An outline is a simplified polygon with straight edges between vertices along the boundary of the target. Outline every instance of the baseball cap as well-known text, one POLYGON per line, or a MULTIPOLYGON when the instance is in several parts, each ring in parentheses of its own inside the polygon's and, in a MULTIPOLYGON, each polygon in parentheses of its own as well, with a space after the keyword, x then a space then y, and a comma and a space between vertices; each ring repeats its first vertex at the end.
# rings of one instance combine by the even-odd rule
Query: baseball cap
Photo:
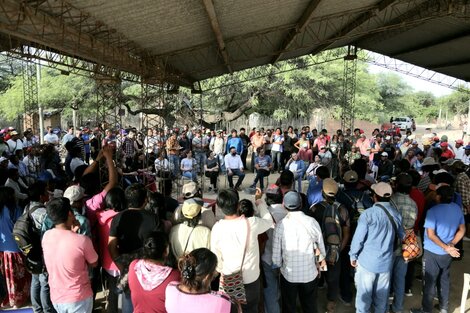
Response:
POLYGON ((468 146, 467 144, 464 148, 464 150, 470 150, 470 143, 468 146))
POLYGON ((8 160, 8 158, 4 157, 0 157, 0 163, 1 163, 8 160))
POLYGON ((396 180, 396 184, 398 185, 401 185, 407 187, 411 187, 412 185, 412 178, 409 174, 405 173, 401 173, 397 176, 396 180))
POLYGON ((461 170, 465 169, 465 164, 460 160, 454 160, 454 161, 451 165, 452 168, 454 169, 461 170))
POLYGON ((426 157, 423 162, 422 165, 423 166, 433 165, 437 165, 437 164, 433 157, 426 157))
POLYGON ((80 200, 84 198, 84 189, 81 187, 77 185, 75 185, 68 187, 65 191, 63 196, 71 201, 69 202, 71 203, 80 200))
POLYGON ((328 196, 333 197, 337 194, 338 190, 338 185, 336 181, 334 179, 330 178, 325 178, 327 179, 323 180, 323 185, 322 189, 324 193, 328 196))
POLYGON ((18 135, 18 132, 15 130, 11 131, 10 134, 11 136, 18 135))
POLYGON ((447 143, 448 139, 448 136, 447 135, 443 135, 441 138, 441 141, 446 141, 447 143))
POLYGON ((358 175, 355 171, 351 170, 350 170, 346 172, 345 173, 343 176, 343 180, 348 183, 358 182, 358 175))
POLYGON ((446 142, 441 142, 440 145, 442 147, 448 147, 448 143, 446 142))
POLYGON ((295 210, 300 208, 302 203, 302 200, 299 193, 295 191, 288 191, 284 196, 283 201, 284 207, 288 210, 295 210))
POLYGON ((200 213, 202 208, 200 204, 192 199, 190 199, 185 201, 184 202, 182 208, 182 213, 185 218, 192 219, 198 215, 200 213))
POLYGON ((455 143, 460 144, 462 144, 463 146, 464 142, 462 139, 459 139, 455 141, 455 143))
POLYGON ((389 135, 385 137, 385 140, 391 140, 391 135, 390 137, 389 135))
POLYGON ((412 143, 412 145, 415 145, 419 143, 415 140, 413 140, 412 143))
POLYGON ((194 182, 191 182, 184 184, 182 188, 183 197, 186 198, 191 198, 195 196, 198 191, 197 184, 194 182))
POLYGON ((376 194, 380 197, 391 197, 392 193, 392 189, 389 183, 379 182, 379 183, 373 184, 371 187, 371 188, 374 192, 376 194))
POLYGON ((388 153, 386 152, 382 152, 381 155, 382 156, 388 157, 388 153))

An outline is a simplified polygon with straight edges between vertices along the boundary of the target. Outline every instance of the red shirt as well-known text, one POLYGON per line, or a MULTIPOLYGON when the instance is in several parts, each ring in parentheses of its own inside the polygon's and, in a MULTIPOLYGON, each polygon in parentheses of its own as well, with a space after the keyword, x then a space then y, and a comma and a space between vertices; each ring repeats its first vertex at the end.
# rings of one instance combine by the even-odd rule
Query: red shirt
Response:
POLYGON ((425 197, 422 191, 415 187, 412 187, 410 194, 409 193, 410 198, 414 200, 417 206, 418 212, 417 217, 415 222, 414 231, 418 234, 420 230, 419 229, 419 225, 422 225, 421 221, 423 217, 425 206, 426 200, 425 202, 425 197))
POLYGON ((447 159, 451 159, 455 158, 455 155, 451 149, 448 148, 444 151, 442 151, 441 157, 445 157, 447 159))

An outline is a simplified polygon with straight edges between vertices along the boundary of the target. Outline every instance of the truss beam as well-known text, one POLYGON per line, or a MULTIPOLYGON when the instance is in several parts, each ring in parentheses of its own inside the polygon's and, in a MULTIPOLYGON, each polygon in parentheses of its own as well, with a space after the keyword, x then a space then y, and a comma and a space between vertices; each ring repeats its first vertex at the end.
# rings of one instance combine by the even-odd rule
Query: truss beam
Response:
MULTIPOLYGON (((369 21, 379 13, 388 7, 397 0, 382 0, 375 8, 366 12, 362 13, 355 19, 350 22, 345 26, 329 37, 329 41, 330 40, 334 42, 336 38, 340 38, 346 36, 363 25, 368 21, 369 21)), ((312 54, 315 54, 328 48, 331 44, 327 43, 323 43, 313 49, 312 54)))
POLYGON ((231 67, 229 54, 226 47, 221 29, 217 16, 213 2, 213 0, 202 0, 205 9, 209 19, 211 26, 213 32, 216 38, 217 43, 219 52, 222 55, 225 65, 231 75, 233 72, 232 65, 231 67))
POLYGON ((20 39, 33 46, 37 45, 50 48, 46 50, 59 51, 63 54, 79 59, 86 60, 99 66, 105 66, 120 71, 124 71, 147 77, 153 77, 161 81, 177 81, 182 85, 190 85, 194 82, 175 69, 171 65, 151 56, 145 51, 132 42, 127 40, 113 29, 108 29, 102 22, 94 21, 94 27, 90 15, 70 5, 64 0, 28 3, 11 0, 2 0, 0 4, 0 27, 3 33, 20 39))
POLYGON ((360 56, 360 60, 378 66, 404 74, 413 77, 439 85, 455 90, 466 90, 461 88, 466 85, 465 81, 426 69, 405 62, 372 52, 369 52, 365 54, 361 53, 360 56))
POLYGON ((289 47, 293 42, 298 34, 302 33, 308 25, 312 18, 315 11, 319 4, 320 4, 321 0, 312 0, 306 9, 302 14, 294 28, 290 30, 288 34, 284 39, 281 46, 280 45, 279 51, 274 57, 271 62, 272 65, 277 62, 281 58, 283 54, 289 47))
POLYGON ((343 104, 341 107, 341 128, 344 132, 347 129, 354 130, 354 119, 355 115, 354 111, 355 101, 356 83, 357 61, 357 51, 356 47, 351 47, 351 45, 348 49, 348 54, 344 58, 344 64, 343 87, 343 104))
POLYGON ((466 17, 458 12, 466 12, 468 9, 468 2, 457 0, 427 0, 415 6, 411 9, 404 12, 383 25, 384 31, 379 34, 373 33, 367 34, 363 34, 359 37, 355 39, 355 43, 359 44, 368 41, 374 42, 379 41, 383 41, 407 30, 411 27, 419 25, 434 18, 447 16, 466 17), (400 25, 401 23, 402 27, 394 28, 393 25, 400 25))
POLYGON ((23 125, 24 129, 32 129, 34 133, 38 125, 35 125, 35 115, 38 110, 38 80, 37 65, 32 62, 27 58, 23 63, 23 96, 24 104, 23 125))

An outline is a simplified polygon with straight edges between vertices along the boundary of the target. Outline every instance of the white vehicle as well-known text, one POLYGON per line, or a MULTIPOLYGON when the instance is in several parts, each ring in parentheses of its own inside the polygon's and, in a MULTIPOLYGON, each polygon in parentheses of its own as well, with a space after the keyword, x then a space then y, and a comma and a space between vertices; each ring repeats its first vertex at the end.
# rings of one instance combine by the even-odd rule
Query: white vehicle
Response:
POLYGON ((413 122, 411 118, 409 117, 398 117, 393 119, 392 124, 397 126, 398 127, 402 130, 411 130, 413 127, 413 122))

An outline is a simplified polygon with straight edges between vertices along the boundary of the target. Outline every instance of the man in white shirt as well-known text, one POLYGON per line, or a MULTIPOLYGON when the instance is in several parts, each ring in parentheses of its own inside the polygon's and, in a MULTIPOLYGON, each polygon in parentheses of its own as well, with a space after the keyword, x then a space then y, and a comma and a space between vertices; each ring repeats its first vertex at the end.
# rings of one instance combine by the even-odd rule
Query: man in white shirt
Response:
POLYGON ((316 293, 318 281, 318 268, 324 268, 326 265, 324 258, 326 254, 321 229, 317 221, 313 218, 306 215, 302 212, 302 200, 299 193, 295 191, 289 191, 284 196, 284 207, 290 212, 276 226, 274 230, 273 241, 273 267, 280 267, 281 277, 282 312, 296 312, 296 304, 297 296, 300 300, 302 308, 304 313, 317 313, 316 293), (318 261, 316 255, 319 255, 318 261))
POLYGON ((47 145, 48 144, 58 145, 59 141, 59 139, 57 135, 53 133, 53 130, 51 126, 48 126, 47 129, 47 133, 44 137, 44 141, 47 145))
POLYGON ((225 156, 224 160, 227 171, 227 176, 229 183, 229 188, 234 188, 240 191, 240 187, 243 181, 245 176, 244 171, 243 164, 240 156, 237 154, 236 147, 232 146, 230 149, 230 153, 225 156), (234 187, 233 180, 233 176, 238 176, 238 180, 234 187))
POLYGON ((261 191, 258 189, 255 197, 257 209, 260 217, 255 216, 247 218, 240 216, 238 211, 239 205, 236 191, 228 189, 224 189, 219 192, 217 199, 217 205, 225 215, 224 219, 220 220, 213 226, 211 236, 211 251, 215 253, 218 259, 217 270, 223 276, 232 274, 241 270, 247 298, 247 304, 242 304, 242 309, 244 313, 257 313, 260 296, 260 255, 258 243, 258 235, 263 233, 273 226, 273 221, 265 203, 261 198, 261 191), (242 264, 243 255, 245 256, 242 264))
POLYGON ((14 154, 19 150, 23 150, 23 142, 19 137, 18 131, 14 130, 10 133, 11 137, 7 142, 9 149, 10 154, 14 154))
POLYGON ((68 129, 68 130, 67 134, 64 135, 62 139, 62 145, 64 145, 64 147, 66 143, 70 141, 74 138, 74 127, 72 126, 71 125, 68 129))
POLYGON ((455 159, 463 160, 463 159, 465 152, 464 143, 462 139, 459 139, 455 141, 455 145, 453 150, 455 155, 455 159))
POLYGON ((223 173, 226 171, 224 160, 225 146, 225 141, 223 136, 222 135, 222 130, 218 130, 215 137, 212 138, 209 145, 209 150, 213 152, 218 160, 219 164, 219 167, 223 173))

